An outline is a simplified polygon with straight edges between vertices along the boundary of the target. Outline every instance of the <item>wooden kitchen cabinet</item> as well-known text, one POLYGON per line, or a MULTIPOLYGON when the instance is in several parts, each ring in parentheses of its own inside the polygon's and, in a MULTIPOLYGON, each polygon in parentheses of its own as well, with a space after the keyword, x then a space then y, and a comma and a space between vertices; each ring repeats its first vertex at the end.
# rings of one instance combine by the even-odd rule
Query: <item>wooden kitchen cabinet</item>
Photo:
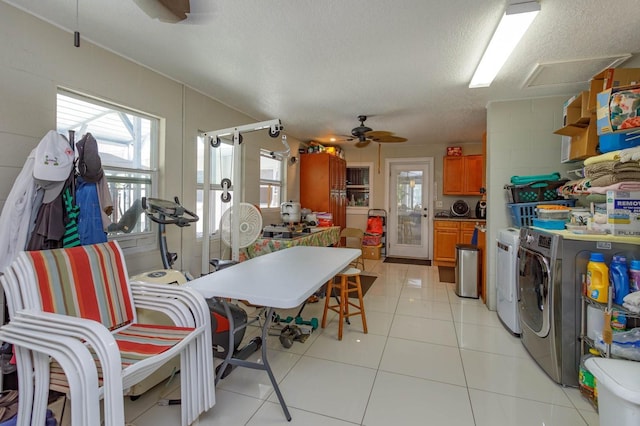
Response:
POLYGON ((460 239, 459 243, 464 244, 471 244, 475 227, 476 222, 460 222, 460 239))
POLYGON ((334 155, 324 153, 300 154, 300 199, 301 207, 310 209, 316 212, 331 212, 335 226, 346 227, 346 209, 347 205, 346 192, 346 161, 334 155))
MULTIPOLYGON (((457 244, 471 244, 476 224, 484 225, 487 221, 479 220, 467 221, 445 220, 434 220, 434 249, 433 264, 436 266, 444 266, 455 267, 455 253, 457 244)), ((480 296, 486 304, 486 242, 485 233, 478 231, 477 245, 481 253, 481 259, 479 259, 481 266, 480 296)))
MULTIPOLYGON (((479 221, 434 220, 434 265, 439 266, 455 266, 455 246, 458 244, 471 244, 476 223, 483 224, 487 222, 483 221, 479 221)), ((480 234, 478 237, 478 244, 480 247, 480 234)))
POLYGON ((471 155, 467 156, 445 156, 443 159, 443 195, 481 195, 480 189, 483 185, 484 159, 482 155, 471 155))
POLYGON ((458 243, 460 231, 460 222, 454 221, 439 221, 437 219, 434 223, 434 265, 444 265, 455 266, 455 247, 458 243))

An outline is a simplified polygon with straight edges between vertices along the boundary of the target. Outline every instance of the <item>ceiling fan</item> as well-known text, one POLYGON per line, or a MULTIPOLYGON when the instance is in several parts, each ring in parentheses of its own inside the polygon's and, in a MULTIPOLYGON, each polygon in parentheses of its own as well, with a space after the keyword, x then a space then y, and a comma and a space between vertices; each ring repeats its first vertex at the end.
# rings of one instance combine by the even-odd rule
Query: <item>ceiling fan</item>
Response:
POLYGON ((201 24, 210 21, 213 16, 213 3, 209 0, 133 0, 139 8, 152 18, 167 23, 178 23, 201 24))
POLYGON ((394 136, 392 132, 384 131, 375 131, 363 123, 367 120, 367 115, 359 115, 358 118, 361 124, 350 131, 353 138, 347 140, 357 140, 357 141, 355 146, 359 148, 367 146, 372 141, 380 143, 396 143, 405 142, 408 140, 402 137, 394 136))

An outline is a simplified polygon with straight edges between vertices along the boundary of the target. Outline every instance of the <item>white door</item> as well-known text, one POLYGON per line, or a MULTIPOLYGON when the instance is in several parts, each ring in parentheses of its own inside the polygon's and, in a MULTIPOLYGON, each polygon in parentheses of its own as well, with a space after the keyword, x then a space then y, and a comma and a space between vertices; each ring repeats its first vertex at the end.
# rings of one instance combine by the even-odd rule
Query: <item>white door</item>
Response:
POLYGON ((388 240, 388 256, 395 256, 425 259, 431 259, 430 246, 430 232, 431 222, 429 218, 432 195, 429 190, 431 188, 433 164, 433 158, 403 160, 399 159, 387 159, 388 181, 388 202, 389 214, 387 230, 388 240))

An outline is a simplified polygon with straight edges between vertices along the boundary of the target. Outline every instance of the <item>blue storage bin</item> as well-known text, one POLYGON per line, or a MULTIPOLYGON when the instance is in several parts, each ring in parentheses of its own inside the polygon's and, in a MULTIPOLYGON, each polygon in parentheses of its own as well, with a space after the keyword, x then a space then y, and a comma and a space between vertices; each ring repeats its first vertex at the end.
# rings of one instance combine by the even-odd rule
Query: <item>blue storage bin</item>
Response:
POLYGON ((571 207, 575 206, 576 200, 574 199, 568 199, 562 200, 541 202, 525 203, 515 203, 507 204, 509 209, 513 226, 519 227, 533 226, 533 219, 537 217, 536 206, 548 204, 561 205, 571 207))
POLYGON ((565 228, 566 221, 562 220, 552 219, 543 219, 533 218, 533 226, 545 229, 552 230, 564 230, 565 228))
POLYGON ((604 134, 599 136, 599 152, 604 153, 634 147, 640 145, 640 130, 628 133, 612 133, 604 134))

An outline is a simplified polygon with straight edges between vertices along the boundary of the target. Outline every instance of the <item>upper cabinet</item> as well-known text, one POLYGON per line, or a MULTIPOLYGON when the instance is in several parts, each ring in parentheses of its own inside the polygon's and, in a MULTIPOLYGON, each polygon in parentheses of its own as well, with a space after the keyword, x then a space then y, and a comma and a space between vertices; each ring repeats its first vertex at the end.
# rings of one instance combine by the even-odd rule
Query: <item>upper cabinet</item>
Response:
POLYGON ((443 195, 481 195, 480 189, 483 187, 483 180, 484 160, 482 155, 470 155, 466 156, 445 156, 443 159, 443 195))
POLYGON ((300 154, 300 202, 302 207, 317 212, 331 212, 334 225, 346 227, 346 164, 345 160, 327 153, 317 153, 313 154, 300 154))

